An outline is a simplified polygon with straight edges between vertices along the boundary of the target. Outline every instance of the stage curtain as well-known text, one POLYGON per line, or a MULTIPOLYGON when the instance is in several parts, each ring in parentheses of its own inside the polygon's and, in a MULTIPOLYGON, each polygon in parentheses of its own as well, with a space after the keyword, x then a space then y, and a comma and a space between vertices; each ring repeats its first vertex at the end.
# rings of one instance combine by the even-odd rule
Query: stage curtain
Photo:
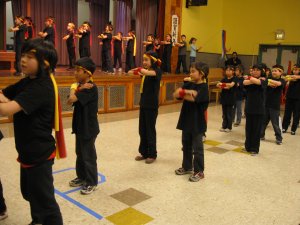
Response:
MULTIPOLYGON (((31 16, 35 25, 35 32, 37 33, 43 30, 45 26, 44 22, 46 17, 51 16, 55 17, 56 37, 55 44, 56 42, 56 49, 58 53, 58 65, 69 65, 67 50, 65 41, 62 40, 63 36, 67 33, 67 24, 72 21, 77 27, 78 9, 78 1, 74 0, 55 0, 47 1, 35 0, 31 0, 31 16)), ((78 51, 78 47, 76 47, 76 51, 78 51)))
POLYGON ((13 18, 16 16, 27 16, 27 0, 13 0, 11 1, 12 5, 12 8, 13 18))
POLYGON ((91 33, 92 41, 91 52, 91 58, 93 59, 97 66, 101 66, 102 62, 101 57, 101 47, 99 44, 100 39, 96 37, 100 34, 104 32, 105 26, 109 21, 109 7, 110 1, 108 0, 90 0, 90 22, 92 26, 91 33))
POLYGON ((150 33, 154 35, 156 30, 158 9, 157 4, 157 0, 139 0, 141 1, 137 1, 136 12, 136 30, 137 44, 136 61, 136 65, 139 66, 142 64, 142 56, 145 51, 145 47, 143 47, 143 41, 146 40, 148 34, 150 34, 150 33))
POLYGON ((115 35, 117 32, 122 32, 124 36, 127 36, 128 32, 128 31, 132 29, 131 27, 132 11, 133 4, 132 0, 117 0, 115 3, 115 9, 114 13, 115 17, 114 31, 115 35))
POLYGON ((156 34, 157 32, 157 37, 159 37, 162 41, 164 38, 164 31, 165 15, 165 8, 166 0, 159 0, 158 9, 158 15, 159 21, 158 19, 156 34))

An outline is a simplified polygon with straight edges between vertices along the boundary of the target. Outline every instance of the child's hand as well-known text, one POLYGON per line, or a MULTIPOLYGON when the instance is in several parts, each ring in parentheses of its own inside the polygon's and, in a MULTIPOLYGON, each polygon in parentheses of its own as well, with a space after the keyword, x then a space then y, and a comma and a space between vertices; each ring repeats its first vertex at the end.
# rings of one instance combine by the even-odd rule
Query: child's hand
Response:
POLYGON ((10 100, 1 93, 0 94, 0 103, 6 103, 10 101, 10 100))
POLYGON ((185 77, 184 80, 185 81, 191 82, 192 81, 191 77, 185 77))
POLYGON ((87 89, 91 89, 94 85, 91 83, 87 83, 83 84, 81 87, 80 85, 80 90, 87 89))

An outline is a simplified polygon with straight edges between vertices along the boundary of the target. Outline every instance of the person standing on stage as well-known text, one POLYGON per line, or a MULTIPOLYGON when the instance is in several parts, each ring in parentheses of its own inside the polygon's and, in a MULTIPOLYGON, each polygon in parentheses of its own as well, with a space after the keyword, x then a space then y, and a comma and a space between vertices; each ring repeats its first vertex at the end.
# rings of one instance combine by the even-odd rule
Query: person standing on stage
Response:
POLYGON ((122 39, 127 41, 126 56, 126 66, 125 71, 126 73, 130 70, 134 68, 135 64, 134 59, 136 51, 136 39, 135 32, 132 30, 130 30, 127 37, 122 37, 124 38, 122 39))
POLYGON ((50 16, 46 18, 45 22, 45 26, 46 26, 44 30, 43 31, 38 33, 39 36, 43 38, 44 38, 45 41, 49 41, 49 42, 53 43, 54 47, 55 45, 55 37, 56 33, 55 35, 54 18, 50 16))
POLYGON ((146 41, 143 41, 143 45, 146 49, 146 53, 148 51, 153 51, 154 49, 154 38, 152 34, 148 34, 147 39, 146 41))
POLYGON ((86 57, 90 57, 91 56, 90 47, 90 33, 91 25, 89 22, 85 21, 79 28, 78 30, 78 34, 74 35, 79 38, 79 52, 80 58, 86 57))
POLYGON ((111 50, 112 32, 113 28, 111 23, 108 23, 105 28, 105 32, 99 35, 98 38, 102 39, 102 71, 112 74, 114 73, 112 65, 111 54, 111 50))
POLYGON ((163 50, 162 63, 162 68, 163 72, 168 74, 171 73, 171 60, 172 48, 172 44, 171 35, 167 33, 165 41, 161 41, 161 45, 162 43, 164 46, 163 50))
POLYGON ((118 72, 122 72, 122 55, 124 50, 123 45, 123 40, 122 38, 123 34, 122 32, 118 32, 117 35, 113 36, 113 49, 114 65, 113 65, 115 73, 117 70, 117 62, 118 64, 118 72))
POLYGON ((11 32, 15 32, 15 37, 14 41, 15 49, 15 69, 16 71, 14 75, 18 76, 22 75, 21 67, 20 63, 21 59, 21 50, 23 45, 25 41, 25 33, 27 29, 25 24, 24 23, 24 18, 20 16, 16 16, 15 19, 15 27, 12 27, 7 31, 11 32))
POLYGON ((67 29, 68 33, 68 34, 63 37, 63 41, 64 39, 66 42, 69 58, 69 68, 66 70, 70 70, 74 68, 74 64, 76 60, 75 49, 75 43, 74 38, 75 27, 74 23, 68 23, 67 29))
POLYGON ((27 31, 25 33, 25 39, 28 40, 32 39, 34 34, 33 34, 34 32, 32 18, 27 16, 27 17, 24 18, 24 23, 27 27, 27 31))

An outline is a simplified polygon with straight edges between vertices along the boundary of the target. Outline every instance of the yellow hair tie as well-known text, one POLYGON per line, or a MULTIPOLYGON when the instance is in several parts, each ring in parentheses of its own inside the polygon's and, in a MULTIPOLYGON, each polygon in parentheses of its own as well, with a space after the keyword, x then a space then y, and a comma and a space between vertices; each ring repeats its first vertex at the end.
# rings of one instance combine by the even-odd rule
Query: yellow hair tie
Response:
POLYGON ((75 67, 83 70, 89 74, 91 77, 92 75, 92 73, 90 71, 83 67, 78 65, 75 66, 75 67))

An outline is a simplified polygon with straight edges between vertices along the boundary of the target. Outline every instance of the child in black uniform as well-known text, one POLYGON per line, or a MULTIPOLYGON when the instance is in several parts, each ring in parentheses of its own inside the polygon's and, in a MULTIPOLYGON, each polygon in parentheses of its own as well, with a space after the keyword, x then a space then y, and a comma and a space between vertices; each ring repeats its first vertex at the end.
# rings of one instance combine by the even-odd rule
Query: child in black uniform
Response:
POLYGON ((0 115, 13 115, 15 140, 15 143, 18 154, 18 160, 21 165, 21 169, 20 173, 21 179, 21 191, 24 199, 29 201, 31 210, 32 224, 55 225, 63 225, 62 218, 59 207, 55 199, 53 181, 52 169, 56 152, 55 140, 52 135, 52 131, 54 120, 55 104, 57 104, 55 97, 54 84, 51 79, 50 75, 54 69, 57 61, 57 54, 54 45, 39 38, 30 40, 24 43, 22 50, 22 70, 27 76, 14 84, 2 90, 2 99, 7 97, 7 103, 0 103, 0 115))
POLYGON ((122 38, 123 34, 122 32, 118 32, 116 36, 113 36, 114 44, 114 53, 113 51, 114 57, 114 63, 113 68, 114 66, 114 71, 117 71, 117 62, 118 64, 118 71, 121 72, 122 72, 122 62, 123 46, 123 42, 122 38))
POLYGON ((161 61, 157 58, 157 54, 153 51, 148 51, 143 56, 143 68, 141 67, 129 71, 129 74, 133 74, 142 76, 140 91, 141 95, 140 104, 139 127, 140 142, 139 149, 139 153, 142 154, 134 159, 137 161, 146 160, 145 162, 148 164, 152 163, 156 160, 157 156, 156 141, 156 121, 158 113, 159 101, 160 82, 162 74, 160 68, 161 61))
POLYGON ((102 71, 110 73, 114 73, 112 65, 111 54, 111 45, 112 35, 111 33, 113 29, 112 25, 110 23, 106 25, 104 33, 99 35, 98 38, 102 39, 102 71))
POLYGON ((27 31, 27 27, 26 26, 23 22, 24 22, 24 18, 20 16, 16 16, 15 19, 15 27, 12 27, 8 30, 11 32, 15 32, 15 42, 14 40, 15 48, 15 67, 16 71, 15 75, 17 76, 22 75, 21 67, 20 63, 21 59, 21 50, 23 45, 25 41, 25 32, 27 31))
POLYGON ((178 45, 178 58, 177 65, 175 73, 178 74, 180 74, 180 69, 182 63, 183 70, 183 73, 188 74, 188 72, 186 64, 186 54, 187 48, 186 37, 185 35, 181 35, 181 41, 175 44, 177 47, 178 45))
MULTIPOLYGON (((3 220, 7 218, 8 217, 7 212, 7 208, 5 202, 5 200, 3 196, 3 189, 1 181, 1 178, 0 181, 0 220, 3 220)), ((0 132, 0 142, 3 137, 3 135, 1 131, 0 132)), ((1 98, 0 101, 1 103, 1 98)))
POLYGON ((76 61, 75 66, 76 67, 75 76, 78 86, 73 88, 71 86, 70 96, 68 100, 68 104, 73 104, 74 108, 72 127, 72 131, 76 136, 76 153, 77 157, 76 164, 76 173, 77 177, 68 183, 70 186, 75 187, 82 186, 81 194, 89 194, 96 190, 98 182, 97 161, 97 155, 95 145, 96 138, 100 131, 97 117, 98 113, 98 90, 96 85, 92 81, 92 75, 97 67, 89 57, 85 57, 76 61))
POLYGON ((55 37, 56 33, 55 35, 54 22, 54 18, 52 17, 47 17, 45 21, 45 26, 46 26, 44 30, 43 31, 38 33, 39 36, 43 38, 44 38, 44 40, 51 42, 55 47, 55 37))
POLYGON ((268 85, 266 91, 265 113, 264 118, 264 123, 262 127, 261 134, 261 140, 265 140, 265 131, 268 124, 271 119, 271 122, 275 133, 276 139, 276 143, 279 145, 283 144, 282 143, 282 132, 281 128, 280 109, 280 102, 281 96, 283 89, 285 86, 285 82, 281 77, 284 71, 284 70, 283 66, 279 65, 274 65, 272 69, 272 74, 268 77, 267 81, 268 85))
POLYGON ((257 64, 252 67, 252 76, 248 76, 243 82, 243 84, 246 90, 246 107, 245 105, 246 123, 245 128, 246 132, 245 149, 246 151, 251 153, 251 155, 255 155, 259 153, 260 141, 260 133, 262 128, 264 116, 264 108, 265 97, 264 93, 267 86, 267 81, 263 79, 259 79, 264 75, 264 69, 262 64, 257 64))
POLYGON ((32 39, 33 37, 33 31, 34 33, 32 18, 27 16, 26 18, 25 16, 24 23, 27 27, 27 32, 25 34, 25 39, 28 40, 32 39))
POLYGON ((207 126, 205 116, 205 112, 208 108, 209 100, 208 86, 206 81, 209 72, 209 68, 207 64, 199 62, 192 64, 190 68, 190 75, 193 82, 185 82, 181 88, 177 89, 174 93, 175 98, 184 100, 180 114, 179 120, 176 128, 182 130, 182 145, 183 154, 182 167, 174 171, 176 175, 193 174, 189 177, 189 181, 196 182, 204 178, 204 150, 202 138, 206 130, 207 126))
POLYGON ((216 86, 221 89, 222 89, 221 94, 222 113, 223 123, 222 121, 222 126, 220 130, 222 132, 229 132, 232 130, 233 114, 233 106, 235 105, 236 95, 236 77, 235 79, 234 74, 235 68, 231 65, 227 65, 225 69, 225 78, 222 79, 216 86))
POLYGON ((135 64, 134 59, 136 51, 136 39, 135 32, 132 30, 128 32, 128 37, 122 37, 124 38, 122 39, 127 41, 126 56, 126 65, 125 70, 126 74, 129 70, 133 69, 135 64))
POLYGON ((68 23, 67 28, 68 34, 63 37, 63 41, 64 39, 66 42, 69 58, 69 68, 66 70, 69 70, 74 68, 74 64, 76 60, 75 49, 75 45, 74 38, 75 27, 74 23, 68 23))
POLYGON ((90 49, 90 33, 91 25, 89 22, 85 21, 79 28, 78 30, 78 34, 74 35, 79 38, 79 52, 80 58, 85 57, 89 57, 91 56, 90 49))
POLYGON ((242 116, 242 103, 245 96, 245 92, 243 84, 244 79, 243 76, 243 68, 241 65, 237 65, 239 66, 235 67, 236 85, 236 99, 235 104, 233 108, 233 117, 232 122, 234 122, 234 125, 236 127, 240 125, 242 116), (235 121, 235 115, 236 117, 236 122, 233 121, 235 121))
POLYGON ((163 52, 162 60, 163 66, 162 64, 162 69, 164 73, 171 73, 171 62, 172 46, 172 42, 171 35, 169 34, 166 35, 166 39, 165 41, 161 41, 161 45, 162 44, 164 45, 163 52))
POLYGON ((154 51, 154 38, 152 34, 148 34, 147 39, 147 41, 143 41, 143 44, 146 49, 146 53, 148 51, 154 51))
POLYGON ((296 131, 298 127, 300 115, 300 64, 295 64, 292 71, 293 75, 287 76, 286 77, 289 82, 288 91, 287 89, 286 98, 286 102, 284 115, 283 119, 282 128, 283 133, 287 133, 286 132, 291 122, 291 118, 293 113, 293 121, 291 129, 291 135, 295 135, 296 131))

